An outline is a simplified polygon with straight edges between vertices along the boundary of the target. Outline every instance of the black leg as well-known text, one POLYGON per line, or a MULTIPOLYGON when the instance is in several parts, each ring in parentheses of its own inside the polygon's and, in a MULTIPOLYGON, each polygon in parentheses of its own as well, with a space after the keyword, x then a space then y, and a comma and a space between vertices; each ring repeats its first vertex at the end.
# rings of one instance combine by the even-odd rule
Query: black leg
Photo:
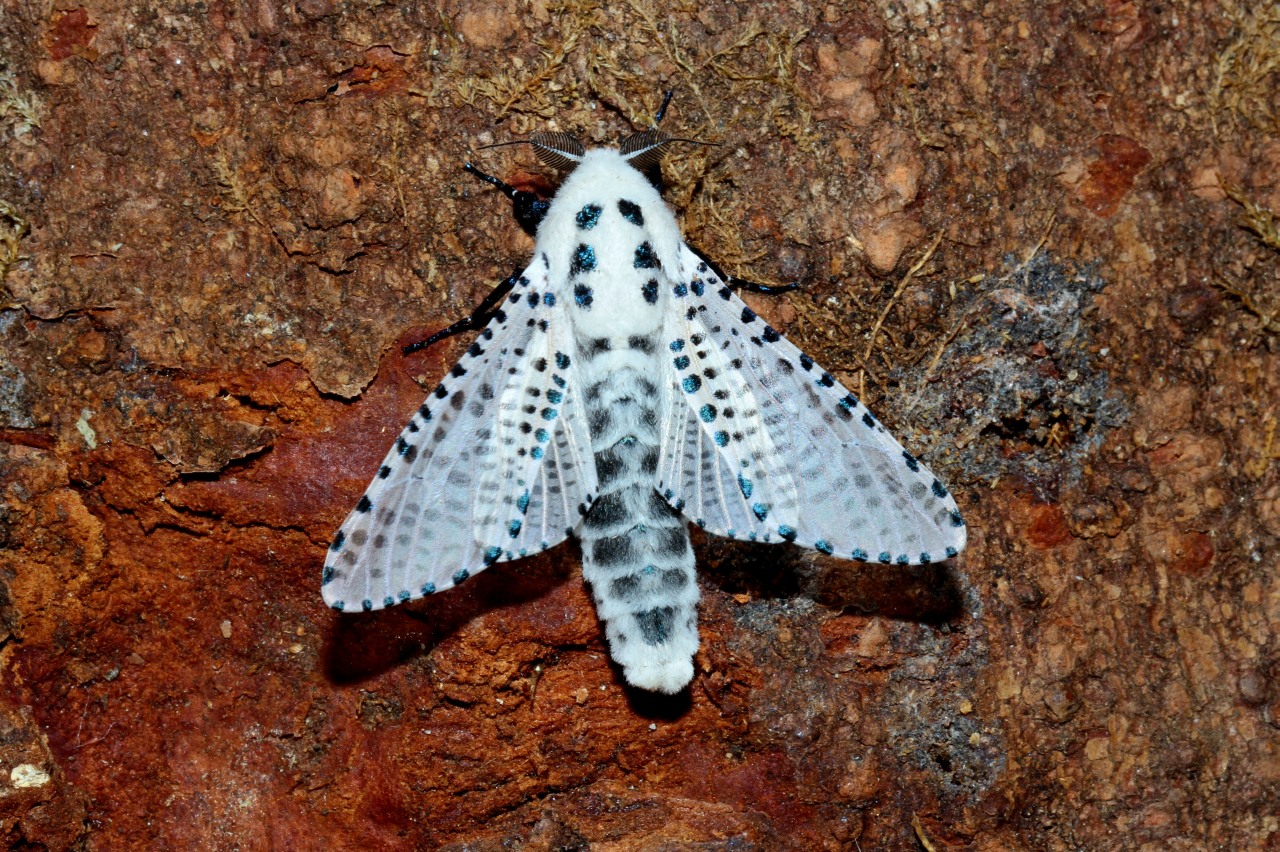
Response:
POLYGON ((654 117, 654 123, 655 127, 661 122, 672 99, 674 94, 674 90, 668 90, 664 95, 663 102, 654 117))
POLYGON ((764 285, 727 275, 699 249, 689 246, 694 254, 698 257, 731 289, 743 289, 764 294, 775 295, 798 289, 800 286, 798 282, 793 282, 783 285, 764 285))
POLYGON ((517 271, 494 288, 476 308, 471 315, 433 334, 427 339, 405 346, 402 351, 405 356, 421 350, 451 336, 470 330, 478 330, 484 327, 497 311, 500 305, 515 286, 520 277, 521 272, 517 271))
POLYGON ((765 285, 730 276, 726 280, 726 284, 732 289, 743 289, 762 294, 775 295, 798 289, 800 286, 798 282, 793 282, 783 285, 765 285))

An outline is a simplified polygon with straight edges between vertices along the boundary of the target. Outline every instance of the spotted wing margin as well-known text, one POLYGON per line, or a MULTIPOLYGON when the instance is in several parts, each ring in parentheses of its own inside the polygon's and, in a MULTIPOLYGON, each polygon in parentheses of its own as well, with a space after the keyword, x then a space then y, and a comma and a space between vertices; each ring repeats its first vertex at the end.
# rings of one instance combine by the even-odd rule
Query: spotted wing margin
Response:
POLYGON ((367 491, 337 533, 327 554, 321 591, 328 605, 349 611, 378 609, 450 588, 492 564, 544 550, 564 541, 596 487, 587 426, 576 405, 578 390, 569 361, 555 354, 571 352, 569 325, 546 286, 545 268, 538 262, 525 271, 506 303, 417 412, 386 456, 367 491))
POLYGON ((676 299, 679 321, 676 340, 700 338, 705 356, 676 376, 679 383, 695 369, 731 372, 730 394, 738 418, 743 404, 731 383, 744 387, 768 440, 755 442, 765 456, 749 461, 755 473, 746 489, 739 481, 747 435, 736 442, 721 405, 711 412, 698 394, 676 394, 689 403, 670 417, 671 458, 679 454, 696 474, 668 483, 669 501, 704 528, 719 535, 765 541, 785 540, 840 557, 904 564, 923 564, 954 556, 965 546, 966 530, 953 498, 941 482, 887 432, 876 418, 824 370, 754 314, 691 250, 684 246, 680 274, 686 296, 676 299), (753 504, 762 495, 794 495, 795 507, 783 505, 762 515, 753 504))

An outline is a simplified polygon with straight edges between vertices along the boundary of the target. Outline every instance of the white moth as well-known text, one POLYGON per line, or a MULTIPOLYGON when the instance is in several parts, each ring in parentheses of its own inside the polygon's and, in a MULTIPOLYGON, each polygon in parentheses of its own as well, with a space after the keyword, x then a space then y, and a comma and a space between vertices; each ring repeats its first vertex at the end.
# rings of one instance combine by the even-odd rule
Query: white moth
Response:
POLYGON ((586 149, 565 134, 540 134, 530 141, 548 164, 570 171, 548 206, 483 175, 513 198, 536 229, 535 256, 471 347, 411 419, 327 551, 322 590, 327 604, 343 611, 375 610, 449 589, 489 566, 546 550, 575 535, 582 541, 583 565, 612 654, 630 685, 673 694, 693 679, 698 592, 687 522, 720 536, 765 543, 789 542, 845 559, 912 565, 950 558, 965 546, 966 530, 951 494, 846 389, 752 312, 682 239, 675 217, 646 176, 672 138, 655 129, 631 136, 618 149, 586 149))

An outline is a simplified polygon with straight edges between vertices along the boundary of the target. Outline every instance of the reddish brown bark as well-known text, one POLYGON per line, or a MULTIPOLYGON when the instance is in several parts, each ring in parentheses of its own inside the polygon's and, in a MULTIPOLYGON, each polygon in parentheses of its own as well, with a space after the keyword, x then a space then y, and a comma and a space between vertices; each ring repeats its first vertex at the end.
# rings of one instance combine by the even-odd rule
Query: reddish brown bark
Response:
MULTIPOLYGON (((19 848, 911 849, 1271 849, 1280 841, 1277 539, 1280 535, 1276 247, 1223 188, 1264 210, 1280 209, 1280 149, 1259 66, 1269 31, 1236 7, 1048 4, 710 5, 646 17, 646 4, 345 4, 49 5, 0 0, 0 252, 0 362, 0 838, 19 848), (602 143, 632 130, 669 85, 679 90, 668 124, 724 146, 678 153, 665 172, 691 240, 738 275, 803 282, 801 291, 751 305, 852 387, 949 482, 971 526, 971 547, 949 567, 870 566, 698 537, 704 630, 692 690, 669 701, 627 690, 609 662, 573 547, 488 571, 446 595, 376 614, 340 616, 322 607, 317 587, 324 546, 409 414, 466 343, 458 339, 406 358, 399 346, 459 317, 530 251, 503 201, 459 170, 471 147, 556 125, 602 143)), ((525 152, 483 151, 487 169, 532 188, 550 184, 525 152)))

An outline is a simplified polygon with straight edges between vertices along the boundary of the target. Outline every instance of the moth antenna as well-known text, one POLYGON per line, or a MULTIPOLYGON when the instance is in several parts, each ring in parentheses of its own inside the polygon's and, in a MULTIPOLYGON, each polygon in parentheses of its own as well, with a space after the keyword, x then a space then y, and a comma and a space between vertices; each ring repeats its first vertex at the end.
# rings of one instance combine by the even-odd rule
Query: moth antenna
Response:
POLYGON ((581 142, 571 135, 563 132, 544 132, 531 135, 528 139, 494 143, 479 147, 478 150, 526 144, 532 146, 540 161, 550 167, 566 172, 572 171, 580 162, 585 153, 585 149, 581 142))

